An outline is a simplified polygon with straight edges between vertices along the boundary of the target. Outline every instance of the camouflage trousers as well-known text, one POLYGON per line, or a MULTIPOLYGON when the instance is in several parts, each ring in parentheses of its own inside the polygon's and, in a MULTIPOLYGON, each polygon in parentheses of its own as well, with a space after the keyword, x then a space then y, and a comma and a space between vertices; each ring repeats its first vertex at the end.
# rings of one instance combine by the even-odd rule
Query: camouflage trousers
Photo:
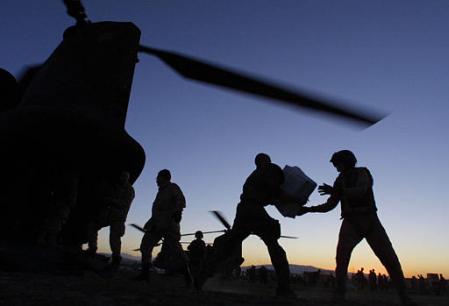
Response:
POLYGON ((214 251, 216 264, 228 258, 237 247, 241 246, 242 242, 251 234, 255 234, 261 238, 267 247, 270 257, 272 263, 277 275, 279 289, 285 289, 289 288, 289 280, 290 276, 289 265, 286 254, 283 248, 279 245, 278 240, 280 237, 280 225, 278 221, 270 217, 262 205, 255 203, 243 201, 238 204, 236 215, 228 241, 221 246, 219 250, 214 251))
POLYGON ((184 266, 187 264, 187 259, 180 243, 180 227, 178 223, 173 222, 173 223, 163 227, 159 226, 152 226, 144 235, 142 239, 140 247, 141 255, 141 261, 143 270, 146 270, 150 267, 152 258, 152 252, 155 246, 157 246, 160 240, 163 239, 163 247, 164 251, 168 257, 181 261, 184 266))
MULTIPOLYGON (((109 238, 109 243, 113 258, 120 258, 121 250, 121 238, 125 233, 125 223, 122 221, 111 221, 110 225, 109 238)), ((97 251, 98 229, 97 224, 92 223, 89 227, 88 234, 88 246, 89 250, 93 251, 97 251)))
POLYGON ((343 220, 340 231, 336 255, 336 273, 337 291, 343 295, 346 290, 347 271, 352 251, 359 242, 365 238, 367 242, 388 272, 393 282, 401 295, 405 295, 405 284, 404 275, 398 258, 387 234, 376 214, 369 214, 365 215, 359 215, 352 217, 347 217, 343 220))
POLYGON ((73 206, 74 206, 73 201, 68 201, 66 202, 60 201, 56 203, 54 210, 49 217, 44 220, 43 224, 38 236, 38 243, 42 244, 57 245, 58 243, 58 237, 63 227, 68 219, 73 206))

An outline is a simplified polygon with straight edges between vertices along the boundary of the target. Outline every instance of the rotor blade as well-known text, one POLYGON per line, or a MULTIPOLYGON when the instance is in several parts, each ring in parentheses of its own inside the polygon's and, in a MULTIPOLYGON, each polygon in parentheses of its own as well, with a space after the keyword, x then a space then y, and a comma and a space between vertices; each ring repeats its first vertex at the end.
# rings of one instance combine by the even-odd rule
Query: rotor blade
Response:
POLYGON ((287 236, 281 235, 280 238, 293 239, 298 239, 298 237, 294 236, 287 236))
MULTIPOLYGON (((227 230, 217 230, 215 231, 211 231, 201 232, 204 234, 219 233, 223 233, 227 230)), ((189 233, 185 234, 181 234, 181 236, 189 236, 197 234, 195 233, 189 233)))
POLYGON ((133 227, 138 230, 145 233, 146 231, 145 229, 140 226, 136 224, 128 224, 132 227, 133 227))
POLYGON ((217 211, 210 211, 223 225, 227 230, 230 230, 231 228, 231 226, 227 221, 221 212, 217 211))
POLYGON ((131 250, 136 252, 141 250, 140 249, 140 248, 136 249, 131 250))
POLYGON ((292 106, 338 117, 342 119, 350 120, 363 126, 367 127, 376 123, 385 117, 385 115, 376 114, 372 112, 364 111, 316 96, 295 90, 290 89, 286 86, 279 85, 272 82, 266 81, 241 72, 216 65, 197 59, 176 53, 140 45, 139 51, 148 54, 155 55, 183 76, 187 78, 259 96, 272 99, 292 106))

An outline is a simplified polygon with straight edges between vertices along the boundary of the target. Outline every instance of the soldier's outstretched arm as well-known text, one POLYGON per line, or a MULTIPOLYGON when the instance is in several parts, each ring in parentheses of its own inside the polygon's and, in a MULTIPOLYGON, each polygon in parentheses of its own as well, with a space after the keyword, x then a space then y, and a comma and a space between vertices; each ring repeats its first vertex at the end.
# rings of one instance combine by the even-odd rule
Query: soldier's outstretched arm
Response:
POLYGON ((333 210, 338 204, 340 200, 339 196, 332 194, 325 203, 319 205, 308 207, 303 207, 304 210, 305 208, 305 212, 317 212, 324 213, 333 210))
POLYGON ((303 207, 299 213, 298 215, 302 215, 306 213, 313 212, 317 212, 324 213, 330 211, 335 208, 338 204, 340 200, 341 194, 340 189, 341 191, 341 182, 338 178, 334 183, 333 187, 330 186, 326 184, 323 184, 323 185, 319 187, 325 192, 321 192, 319 193, 323 195, 326 194, 330 194, 330 196, 325 203, 319 205, 307 207, 303 207))

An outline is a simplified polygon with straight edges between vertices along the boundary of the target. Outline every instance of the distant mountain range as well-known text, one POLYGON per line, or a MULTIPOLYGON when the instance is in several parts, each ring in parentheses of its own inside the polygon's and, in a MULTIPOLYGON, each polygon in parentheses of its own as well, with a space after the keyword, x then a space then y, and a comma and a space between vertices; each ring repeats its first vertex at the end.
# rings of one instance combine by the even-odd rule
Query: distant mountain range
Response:
MULTIPOLYGON (((290 272, 293 274, 302 274, 305 272, 314 272, 320 269, 322 274, 330 274, 335 272, 332 270, 321 269, 313 266, 291 264, 290 267, 290 272)), ((256 268, 263 266, 269 270, 274 270, 274 267, 271 265, 256 265, 256 268)), ((251 266, 243 266, 242 269, 245 270, 249 268, 251 266)))
MULTIPOLYGON (((303 265, 299 265, 291 264, 290 267, 290 272, 293 274, 302 274, 305 272, 314 272, 320 269, 322 274, 330 274, 335 272, 332 270, 321 269, 313 266, 303 265)), ((128 254, 127 255, 126 253, 121 255, 123 259, 124 260, 130 263, 139 262, 140 262, 140 256, 136 256, 128 254)), ((274 267, 270 264, 266 264, 268 265, 256 265, 256 269, 262 266, 264 266, 269 270, 273 270, 274 272, 274 267)), ((242 266, 242 269, 245 270, 249 268, 251 266, 242 266)), ((105 254, 103 255, 110 256, 110 254, 109 254, 105 254)))

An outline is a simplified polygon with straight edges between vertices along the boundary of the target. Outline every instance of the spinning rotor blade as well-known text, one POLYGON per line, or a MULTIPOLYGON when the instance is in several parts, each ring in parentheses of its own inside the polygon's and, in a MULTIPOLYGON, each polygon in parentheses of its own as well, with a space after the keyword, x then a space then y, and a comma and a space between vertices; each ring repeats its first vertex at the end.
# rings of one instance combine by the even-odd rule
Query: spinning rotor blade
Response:
POLYGON ((227 221, 221 212, 217 211, 210 211, 223 225, 227 230, 230 230, 231 228, 231 226, 227 221))
POLYGON ((298 239, 298 237, 294 236, 287 236, 281 235, 280 238, 293 239, 298 239))
POLYGON ((249 75, 241 72, 216 65, 211 64, 204 61, 176 53, 140 45, 139 51, 148 54, 156 56, 183 76, 187 78, 243 92, 266 98, 269 98, 288 105, 302 108, 307 110, 335 116, 341 119, 350 120, 363 126, 367 127, 376 123, 386 116, 366 111, 358 110, 353 107, 345 106, 341 103, 321 98, 295 90, 291 90, 286 86, 282 86, 249 75))
POLYGON ((131 226, 140 231, 145 233, 146 231, 145 229, 140 226, 136 224, 128 224, 131 226))
MULTIPOLYGON (((223 233, 227 230, 218 230, 216 231, 211 231, 201 232, 204 234, 219 233, 223 233)), ((185 234, 181 234, 181 236, 188 236, 195 235, 195 233, 189 233, 185 234)))

